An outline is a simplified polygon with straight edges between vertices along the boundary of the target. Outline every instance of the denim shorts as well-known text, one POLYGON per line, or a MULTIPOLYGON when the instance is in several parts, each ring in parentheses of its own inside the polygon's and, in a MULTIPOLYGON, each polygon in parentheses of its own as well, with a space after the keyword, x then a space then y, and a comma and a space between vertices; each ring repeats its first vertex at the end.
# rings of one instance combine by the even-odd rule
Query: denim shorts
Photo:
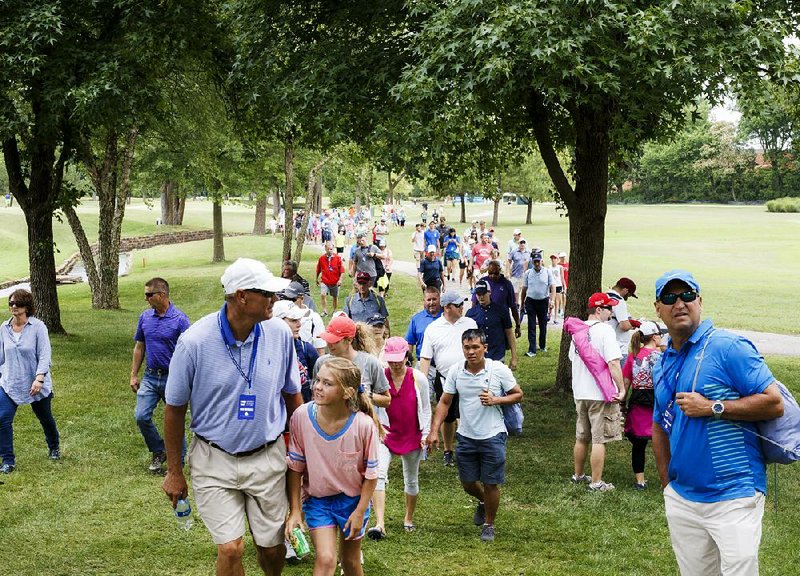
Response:
POLYGON ((476 440, 457 434, 456 458, 459 472, 459 479, 463 482, 475 482, 479 481, 485 484, 492 484, 499 485, 504 483, 504 475, 506 456, 506 445, 507 433, 503 432, 491 438, 476 440))
MULTIPOLYGON (((305 520, 309 530, 330 527, 338 527, 342 532, 348 519, 357 506, 360 500, 360 496, 351 497, 341 493, 332 496, 322 497, 309 497, 304 501, 302 506, 305 520)), ((369 506, 364 516, 364 520, 356 540, 363 538, 368 523, 370 509, 369 506)))

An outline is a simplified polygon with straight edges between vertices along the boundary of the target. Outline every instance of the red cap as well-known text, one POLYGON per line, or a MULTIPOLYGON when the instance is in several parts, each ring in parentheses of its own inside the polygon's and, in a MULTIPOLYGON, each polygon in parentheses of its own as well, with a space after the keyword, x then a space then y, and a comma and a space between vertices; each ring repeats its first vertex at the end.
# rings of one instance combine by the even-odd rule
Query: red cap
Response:
POLYGON ((356 327, 354 321, 345 315, 339 315, 331 320, 326 330, 319 334, 319 337, 330 344, 338 342, 344 338, 353 338, 356 333, 356 327))
POLYGON ((620 302, 607 294, 602 292, 598 292, 593 294, 592 294, 588 300, 588 307, 615 306, 620 302))
POLYGON ((638 298, 635 293, 637 287, 634 281, 626 277, 621 277, 616 284, 617 287, 629 290, 629 296, 634 298, 638 298))

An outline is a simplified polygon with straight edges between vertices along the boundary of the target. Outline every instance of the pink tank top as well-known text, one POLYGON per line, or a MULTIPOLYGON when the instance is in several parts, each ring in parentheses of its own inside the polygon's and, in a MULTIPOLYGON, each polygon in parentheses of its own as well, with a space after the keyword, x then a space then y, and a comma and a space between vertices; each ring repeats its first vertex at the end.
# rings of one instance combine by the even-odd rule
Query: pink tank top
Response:
POLYGON ((403 455, 420 448, 422 436, 418 420, 416 391, 412 369, 408 367, 399 390, 395 387, 389 368, 385 368, 385 373, 390 386, 391 403, 386 410, 389 420, 389 424, 384 442, 388 449, 395 455, 403 455))

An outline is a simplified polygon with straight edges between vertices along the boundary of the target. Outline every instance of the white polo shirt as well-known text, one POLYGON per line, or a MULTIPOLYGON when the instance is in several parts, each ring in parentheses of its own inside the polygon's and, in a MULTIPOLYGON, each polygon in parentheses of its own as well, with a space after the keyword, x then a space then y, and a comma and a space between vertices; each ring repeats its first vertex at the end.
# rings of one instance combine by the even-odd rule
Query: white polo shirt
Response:
POLYGON ((445 375, 452 366, 465 361, 463 354, 461 337, 466 330, 479 327, 473 319, 463 316, 455 323, 451 323, 442 315, 428 325, 423 336, 423 343, 420 357, 430 359, 435 363, 436 369, 440 374, 445 375))
POLYGON ((476 440, 488 439, 507 431, 504 420, 502 405, 483 406, 479 397, 482 391, 488 388, 494 396, 500 396, 513 390, 517 383, 510 369, 501 362, 485 358, 485 369, 474 375, 467 370, 462 362, 451 367, 443 387, 445 393, 454 394, 458 391, 458 398, 460 415, 458 433, 464 437, 476 440))

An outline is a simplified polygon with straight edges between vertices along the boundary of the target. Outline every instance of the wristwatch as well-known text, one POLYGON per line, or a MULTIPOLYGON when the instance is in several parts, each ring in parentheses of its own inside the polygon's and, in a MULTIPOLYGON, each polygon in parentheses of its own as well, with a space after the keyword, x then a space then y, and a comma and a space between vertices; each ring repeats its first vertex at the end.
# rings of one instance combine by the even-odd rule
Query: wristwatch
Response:
POLYGON ((713 402, 711 408, 713 415, 715 419, 719 420, 724 412, 724 406, 723 402, 718 400, 713 402))

